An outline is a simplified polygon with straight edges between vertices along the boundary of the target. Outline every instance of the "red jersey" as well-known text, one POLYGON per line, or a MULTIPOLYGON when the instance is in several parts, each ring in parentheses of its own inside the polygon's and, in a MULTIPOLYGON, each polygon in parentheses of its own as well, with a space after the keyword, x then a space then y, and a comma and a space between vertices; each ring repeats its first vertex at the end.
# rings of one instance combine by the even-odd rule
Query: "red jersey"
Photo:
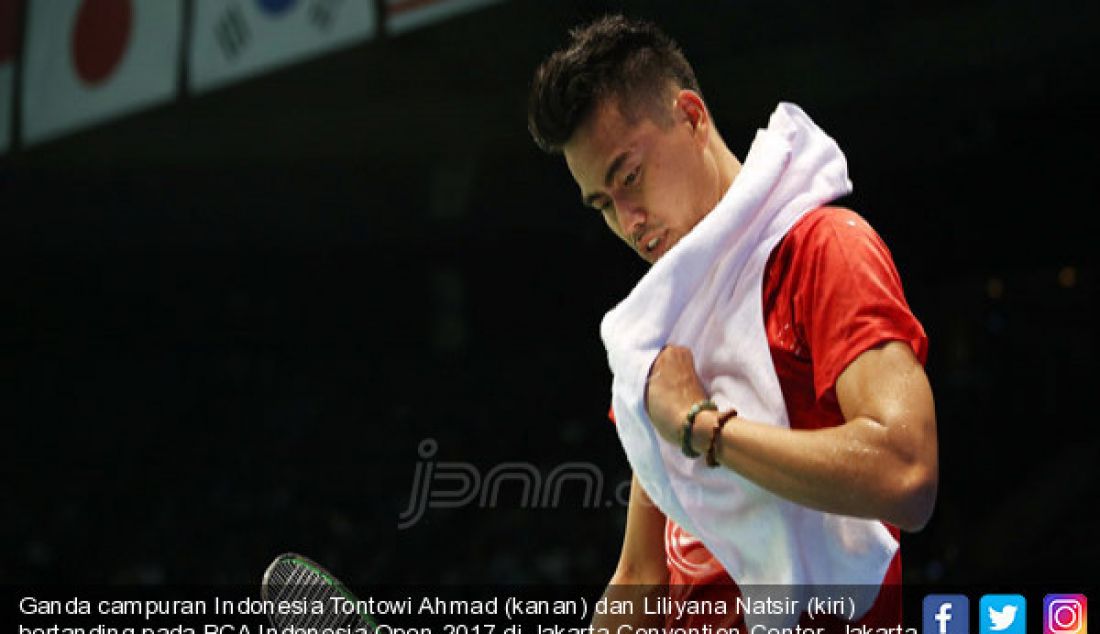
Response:
MULTIPOLYGON (((895 340, 908 343, 921 363, 926 363, 928 341, 924 331, 905 301, 900 279, 886 245, 865 220, 851 210, 825 206, 802 217, 774 249, 767 262, 762 286, 763 314, 769 347, 784 398, 792 429, 816 429, 845 423, 835 393, 835 383, 845 368, 863 352, 882 343, 895 340)), ((732 599, 737 587, 725 570, 699 540, 668 519, 665 532, 665 549, 674 599, 732 599)), ((858 624, 887 628, 901 623, 901 554, 899 549, 885 574, 878 600, 858 624)), ((708 623, 712 626, 734 627, 742 624, 731 605, 731 615, 725 623, 715 623, 715 616, 687 617, 668 626, 691 627, 708 623)), ((820 627, 829 624, 819 616, 811 622, 803 614, 803 627, 820 627)), ((885 524, 892 534, 900 539, 898 528, 885 524)))

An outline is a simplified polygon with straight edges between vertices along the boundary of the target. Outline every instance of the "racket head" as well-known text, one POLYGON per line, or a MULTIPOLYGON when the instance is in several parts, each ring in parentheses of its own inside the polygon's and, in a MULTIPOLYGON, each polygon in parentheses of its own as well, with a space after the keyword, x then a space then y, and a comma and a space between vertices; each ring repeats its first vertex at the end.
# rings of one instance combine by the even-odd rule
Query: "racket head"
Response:
POLYGON ((354 594, 333 574, 324 567, 306 556, 292 552, 286 552, 275 557, 265 570, 261 584, 261 598, 265 601, 279 602, 296 601, 321 602, 322 614, 311 609, 302 613, 270 614, 269 618, 273 626, 281 630, 286 627, 319 629, 342 627, 373 634, 377 626, 371 615, 367 614, 354 594), (351 607, 345 605, 343 609, 337 609, 336 604, 341 600, 351 602, 351 607))

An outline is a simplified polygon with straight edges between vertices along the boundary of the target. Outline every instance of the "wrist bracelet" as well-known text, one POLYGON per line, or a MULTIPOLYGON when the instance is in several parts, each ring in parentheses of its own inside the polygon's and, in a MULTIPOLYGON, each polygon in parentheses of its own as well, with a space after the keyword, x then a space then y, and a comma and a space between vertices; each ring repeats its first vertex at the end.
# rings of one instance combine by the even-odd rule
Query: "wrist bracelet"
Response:
POLYGON ((685 420, 681 428, 681 448, 684 455, 689 458, 698 458, 701 454, 693 449, 691 441, 693 433, 693 428, 696 416, 703 410, 718 411, 717 407, 710 399, 704 399, 693 404, 686 415, 685 420))
POLYGON ((737 416, 737 412, 734 408, 720 414, 718 418, 717 423, 712 432, 711 440, 707 450, 705 459, 707 466, 713 468, 719 466, 716 455, 717 453, 717 445, 723 428, 728 421, 737 416))

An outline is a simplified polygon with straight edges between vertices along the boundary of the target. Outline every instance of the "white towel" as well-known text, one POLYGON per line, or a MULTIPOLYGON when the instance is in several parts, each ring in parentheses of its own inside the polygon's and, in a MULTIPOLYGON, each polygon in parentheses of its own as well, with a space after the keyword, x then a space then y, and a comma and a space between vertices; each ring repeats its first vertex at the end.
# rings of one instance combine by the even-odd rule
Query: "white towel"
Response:
MULTIPOLYGON (((839 147, 794 104, 780 103, 765 130, 759 130, 739 174, 718 205, 648 271, 628 296, 604 317, 600 328, 613 374, 612 402, 619 435, 634 473, 647 493, 667 516, 701 540, 741 587, 747 598, 792 598, 804 608, 809 597, 838 593, 838 589, 813 586, 862 584, 850 590, 856 619, 870 608, 898 544, 882 522, 824 513, 782 499, 725 468, 708 469, 702 459, 686 459, 679 447, 657 437, 646 411, 644 396, 649 371, 662 346, 672 344, 690 347, 704 389, 721 409, 736 408, 744 418, 789 428, 788 414, 767 343, 762 310, 762 276, 770 251, 802 215, 851 191, 845 158, 839 147)), ((746 623, 790 626, 799 618, 798 614, 746 615, 746 623)))

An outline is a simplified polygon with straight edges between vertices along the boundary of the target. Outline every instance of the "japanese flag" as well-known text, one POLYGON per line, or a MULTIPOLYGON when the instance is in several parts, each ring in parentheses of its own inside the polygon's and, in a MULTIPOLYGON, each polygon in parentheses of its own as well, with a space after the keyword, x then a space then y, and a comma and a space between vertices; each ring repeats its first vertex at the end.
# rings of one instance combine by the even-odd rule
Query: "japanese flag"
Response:
POLYGON ((501 0, 386 0, 385 7, 388 33, 398 34, 449 18, 455 15, 495 3, 501 0))
POLYGON ((10 130, 12 114, 12 105, 14 98, 13 67, 14 67, 18 27, 16 21, 19 15, 19 8, 17 0, 0 0, 0 155, 4 154, 10 146, 10 130))
POLYGON ((373 0, 196 0, 189 68, 189 86, 198 93, 332 50, 361 42, 373 36, 376 30, 373 0))
POLYGON ((29 0, 22 100, 23 139, 28 145, 172 99, 177 91, 182 4, 179 0, 29 0))

